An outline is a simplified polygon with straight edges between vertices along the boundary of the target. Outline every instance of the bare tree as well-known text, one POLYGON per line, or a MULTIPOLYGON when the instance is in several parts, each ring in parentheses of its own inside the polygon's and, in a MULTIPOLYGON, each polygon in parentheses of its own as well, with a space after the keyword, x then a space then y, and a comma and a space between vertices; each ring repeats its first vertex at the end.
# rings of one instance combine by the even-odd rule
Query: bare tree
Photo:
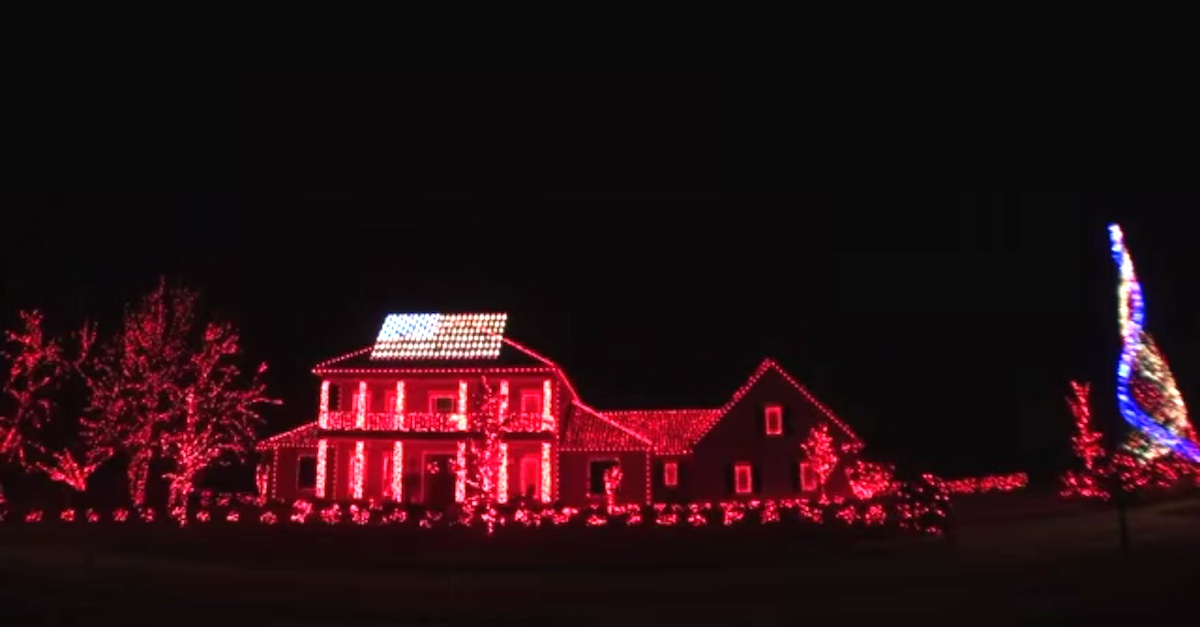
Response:
POLYGON ((91 411, 85 425, 89 438, 129 457, 127 476, 130 498, 135 506, 145 505, 147 482, 151 465, 158 456, 163 426, 177 410, 178 384, 183 380, 185 364, 190 355, 189 336, 194 334, 197 293, 183 287, 169 287, 163 278, 155 289, 135 304, 126 308, 121 328, 104 346, 88 374, 88 383, 91 394, 91 411))
POLYGON ((811 428, 808 436, 801 446, 812 471, 817 475, 820 487, 822 500, 826 500, 826 484, 839 458, 826 423, 822 422, 811 428))
POLYGON ((192 492, 196 478, 208 465, 231 454, 235 457, 249 449, 258 417, 254 406, 272 400, 265 398, 261 376, 267 365, 261 365, 253 376, 244 378, 236 364, 240 340, 232 324, 217 321, 201 324, 197 317, 198 293, 185 287, 172 287, 162 278, 154 290, 126 310, 121 330, 107 343, 89 373, 88 381, 92 396, 92 412, 86 427, 91 437, 129 455, 128 479, 130 496, 136 506, 144 506, 151 465, 160 460, 169 466, 164 476, 170 483, 170 504, 177 507, 192 492))
POLYGON ((235 361, 240 352, 238 335, 231 324, 221 322, 207 324, 201 342, 189 361, 185 379, 178 387, 183 414, 173 418, 166 426, 162 439, 163 451, 172 468, 164 475, 170 482, 170 506, 173 510, 187 505, 188 498, 194 490, 197 478, 207 468, 217 461, 243 460, 248 452, 252 450, 257 426, 262 422, 257 407, 266 404, 278 404, 277 400, 268 398, 262 378, 267 369, 267 363, 261 363, 250 377, 243 376, 235 361))
POLYGON ((46 336, 42 328, 43 315, 38 311, 24 311, 20 313, 21 324, 19 329, 5 332, 3 355, 9 364, 8 375, 3 384, 2 391, 9 400, 10 409, 0 416, 0 456, 6 461, 15 463, 23 469, 28 469, 30 461, 39 449, 37 434, 47 426, 53 411, 52 391, 60 384, 66 365, 59 342, 46 336))
POLYGON ((3 450, 25 470, 44 472, 52 481, 61 482, 79 492, 85 491, 88 479, 96 468, 109 457, 107 448, 95 445, 87 438, 77 438, 60 448, 53 443, 50 431, 72 431, 77 422, 64 416, 53 395, 63 391, 64 386, 80 369, 89 356, 95 337, 92 328, 86 324, 72 337, 75 351, 69 356, 61 340, 48 336, 43 329, 43 315, 37 311, 21 312, 21 330, 6 332, 7 344, 5 354, 11 365, 4 392, 15 401, 15 411, 9 421, 0 421, 0 430, 3 434, 3 450))
POLYGON ((487 526, 490 534, 494 529, 496 519, 495 506, 499 498, 499 491, 501 487, 500 474, 503 470, 503 437, 512 415, 508 408, 503 391, 494 388, 484 376, 481 380, 481 389, 478 412, 470 415, 468 424, 473 435, 467 443, 467 457, 464 461, 466 467, 459 471, 465 473, 465 483, 469 491, 464 504, 469 514, 480 516, 487 526))

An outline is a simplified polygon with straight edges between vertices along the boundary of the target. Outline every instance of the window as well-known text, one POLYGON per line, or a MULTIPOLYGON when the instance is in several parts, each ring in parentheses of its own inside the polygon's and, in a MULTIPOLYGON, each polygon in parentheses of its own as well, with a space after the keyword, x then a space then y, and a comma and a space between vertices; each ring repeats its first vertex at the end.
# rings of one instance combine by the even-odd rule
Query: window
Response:
POLYGON ((298 462, 297 487, 302 490, 313 489, 316 487, 317 472, 317 461, 315 456, 304 455, 299 457, 298 462))
POLYGON ((540 456, 534 455, 526 455, 521 458, 519 470, 520 496, 531 500, 537 498, 540 490, 541 474, 541 463, 540 456))
POLYGON ((819 481, 817 476, 809 462, 800 462, 800 473, 801 487, 802 491, 809 492, 819 489, 819 481))
POLYGON ((334 383, 329 386, 328 405, 328 410, 339 410, 343 409, 340 405, 341 385, 334 383))
POLYGON ((604 460, 595 460, 589 463, 589 485, 588 494, 592 496, 602 496, 606 495, 605 484, 605 475, 610 468, 619 467, 619 460, 611 459, 604 460))
POLYGON ((765 423, 765 431, 767 435, 781 435, 783 432, 782 407, 778 405, 767 405, 764 411, 765 423))
POLYGON ((739 463, 735 465, 734 480, 736 494, 750 494, 753 490, 752 466, 748 463, 739 463))
POLYGON ((383 399, 383 403, 382 407, 378 408, 377 411, 381 411, 387 413, 391 413, 395 411, 396 407, 396 393, 393 391, 384 392, 383 399))
POLYGON ((663 484, 667 487, 676 487, 678 484, 678 463, 674 461, 668 461, 663 463, 663 484))
POLYGON ((456 395, 449 393, 431 393, 430 398, 430 413, 454 413, 457 408, 457 402, 456 395))
POLYGON ((520 413, 527 414, 540 414, 542 410, 542 392, 522 392, 520 399, 520 413))

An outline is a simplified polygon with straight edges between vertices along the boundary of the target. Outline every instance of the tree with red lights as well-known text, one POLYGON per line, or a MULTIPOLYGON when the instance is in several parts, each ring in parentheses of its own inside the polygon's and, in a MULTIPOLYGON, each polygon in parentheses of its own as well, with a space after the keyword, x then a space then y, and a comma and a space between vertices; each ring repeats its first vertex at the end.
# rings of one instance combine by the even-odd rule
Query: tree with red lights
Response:
POLYGON ((801 445, 803 451, 812 471, 816 474, 820 487, 822 500, 826 499, 826 483, 837 463, 839 458, 832 436, 828 433, 828 425, 822 421, 811 429, 807 438, 801 445))
POLYGON ((1103 434, 1091 428, 1090 397, 1090 383, 1082 383, 1071 381, 1072 395, 1068 397, 1067 402, 1075 418, 1076 433, 1072 438, 1072 443, 1075 453, 1082 463, 1086 473, 1093 473, 1097 471, 1097 464, 1104 457, 1104 450, 1101 442, 1103 434))
POLYGON ((26 471, 43 471, 52 481, 61 482, 79 492, 85 491, 88 478, 108 456, 104 448, 95 446, 86 438, 77 438, 66 447, 59 447, 50 434, 73 431, 76 423, 66 424, 54 395, 61 393, 88 357, 95 335, 87 324, 74 337, 75 352, 69 356, 62 340, 48 336, 43 329, 43 315, 36 310, 20 313, 21 325, 18 330, 6 332, 4 355, 11 366, 2 391, 12 400, 13 410, 7 418, 0 418, 0 453, 26 471))
POLYGON ((91 395, 91 411, 84 428, 91 438, 125 454, 128 458, 127 478, 130 500, 139 508, 145 504, 147 482, 152 462, 158 457, 163 428, 177 411, 180 383, 184 380, 187 362, 193 351, 188 337, 193 334, 197 296, 192 290, 169 286, 161 278, 156 288, 134 305, 127 307, 119 331, 104 346, 88 373, 88 384, 91 395))
POLYGON ((610 467, 606 469, 603 476, 606 502, 606 511, 610 513, 614 512, 622 475, 619 464, 610 467))
POLYGON ((43 315, 37 311, 20 312, 21 325, 18 329, 5 332, 3 355, 10 366, 2 390, 9 401, 9 408, 0 414, 0 457, 27 469, 30 461, 40 450, 38 435, 50 422, 54 404, 51 395, 61 383, 68 366, 59 341, 47 337, 42 328, 43 315))
POLYGON ((1092 429, 1090 403, 1090 383, 1073 382, 1070 383, 1072 393, 1067 398, 1067 403, 1075 419, 1075 433, 1072 437, 1072 447, 1081 464, 1081 469, 1069 471, 1063 476, 1064 487, 1062 492, 1064 496, 1081 496, 1087 498, 1108 498, 1109 494, 1103 484, 1102 477, 1108 474, 1110 469, 1102 443, 1102 434, 1092 429))
POLYGON ((168 286, 162 279, 154 290, 126 311, 122 326, 102 352, 88 376, 93 412, 86 426, 91 437, 129 455, 128 479, 131 499, 137 507, 144 504, 151 465, 161 461, 167 468, 162 477, 169 482, 169 504, 173 509, 184 507, 200 473, 212 463, 245 454, 252 445, 260 404, 277 402, 267 397, 261 378, 267 367, 262 363, 252 375, 244 377, 236 362, 240 352, 238 331, 229 323, 220 321, 200 322, 198 311, 198 294, 189 288, 168 286))
POLYGON ((502 449, 503 436, 511 417, 502 394, 483 377, 481 381, 479 412, 469 415, 470 431, 478 435, 470 439, 467 445, 467 455, 464 469, 466 486, 469 491, 465 501, 465 513, 468 517, 477 515, 482 517, 490 533, 494 528, 496 520, 495 506, 498 500, 504 453, 502 449))

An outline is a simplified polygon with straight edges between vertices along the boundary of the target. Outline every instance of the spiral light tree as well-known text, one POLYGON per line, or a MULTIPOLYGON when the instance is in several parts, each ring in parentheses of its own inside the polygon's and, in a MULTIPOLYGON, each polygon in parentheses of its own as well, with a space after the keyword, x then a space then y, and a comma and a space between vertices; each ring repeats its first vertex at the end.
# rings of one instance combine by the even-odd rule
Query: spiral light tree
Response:
POLYGON ((1119 270, 1119 318, 1122 347, 1117 369, 1117 400, 1120 414, 1134 429, 1123 447, 1133 456, 1143 462, 1151 462, 1172 454, 1195 463, 1200 463, 1200 450, 1181 395, 1164 357, 1149 334, 1144 329, 1145 313, 1142 289, 1134 270, 1133 262, 1124 242, 1123 231, 1113 223, 1109 228, 1112 256, 1119 270))

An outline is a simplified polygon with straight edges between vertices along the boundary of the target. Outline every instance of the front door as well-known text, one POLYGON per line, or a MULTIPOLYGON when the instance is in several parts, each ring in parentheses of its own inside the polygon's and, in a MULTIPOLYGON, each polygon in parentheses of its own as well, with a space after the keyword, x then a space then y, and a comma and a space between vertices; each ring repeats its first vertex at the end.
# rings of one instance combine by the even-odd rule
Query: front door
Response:
POLYGON ((520 497, 529 500, 535 500, 540 497, 541 463, 540 456, 532 455, 527 455, 521 458, 519 471, 520 497))
POLYGON ((425 457, 424 480, 424 501, 427 506, 435 508, 448 508, 455 503, 455 494, 456 474, 453 467, 456 455, 452 454, 432 454, 425 457))

